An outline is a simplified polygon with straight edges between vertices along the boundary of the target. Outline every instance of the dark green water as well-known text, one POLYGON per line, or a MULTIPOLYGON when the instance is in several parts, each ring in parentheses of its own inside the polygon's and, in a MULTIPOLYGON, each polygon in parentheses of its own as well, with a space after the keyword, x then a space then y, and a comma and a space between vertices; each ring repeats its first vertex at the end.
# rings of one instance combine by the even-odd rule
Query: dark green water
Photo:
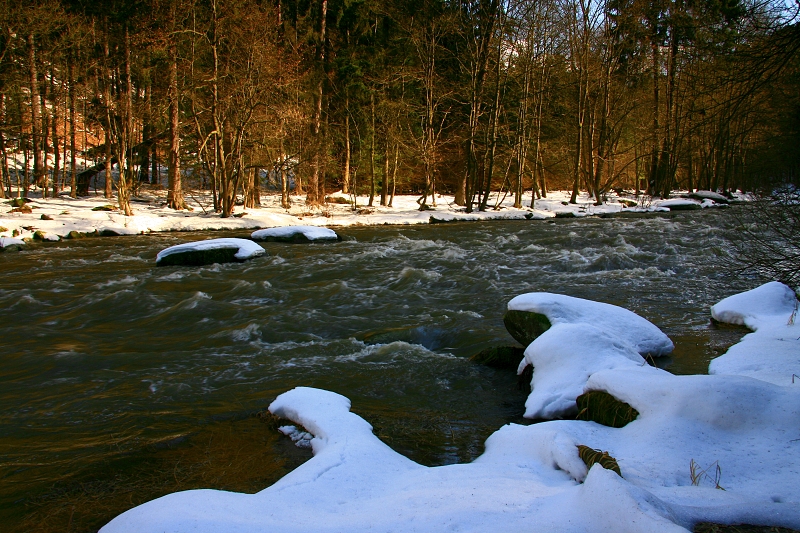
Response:
POLYGON ((705 372, 708 362, 741 336, 740 332, 710 329, 708 307, 721 298, 756 285, 756 281, 727 279, 718 265, 729 252, 723 233, 727 213, 706 211, 667 218, 560 220, 554 223, 519 221, 426 226, 340 229, 345 242, 311 246, 264 243, 268 256, 245 263, 186 268, 153 266, 156 253, 167 246, 192 240, 247 234, 189 233, 80 240, 38 245, 24 252, 0 254, 0 520, 11 531, 91 531, 132 505, 174 490, 201 487, 256 491, 273 482, 307 457, 255 416, 278 394, 301 384, 343 393, 391 446, 425 465, 470 461, 481 453, 484 438, 506 422, 519 422, 526 392, 518 390, 516 375, 473 364, 466 358, 488 346, 515 344, 501 325, 507 300, 526 291, 549 291, 616 304, 631 309, 661 327, 677 344, 669 369, 677 373, 705 372))

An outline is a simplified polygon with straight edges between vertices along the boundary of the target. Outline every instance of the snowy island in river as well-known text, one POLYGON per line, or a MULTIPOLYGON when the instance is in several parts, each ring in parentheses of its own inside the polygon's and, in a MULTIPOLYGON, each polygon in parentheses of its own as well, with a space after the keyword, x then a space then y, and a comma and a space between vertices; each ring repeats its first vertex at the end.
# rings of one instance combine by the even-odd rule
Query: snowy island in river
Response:
POLYGON ((508 424, 487 438, 485 453, 471 463, 426 468, 393 451, 373 434, 370 424, 350 410, 350 400, 333 392, 300 387, 282 394, 270 406, 270 411, 303 427, 310 435, 314 457, 273 485, 253 495, 211 490, 193 490, 166 495, 121 514, 102 529, 103 533, 160 532, 355 532, 362 531, 439 532, 443 531, 642 532, 685 532, 698 522, 739 523, 800 528, 800 378, 800 325, 794 322, 799 302, 790 287, 774 282, 719 302, 713 309, 714 320, 746 325, 755 331, 711 365, 712 375, 678 376, 646 364, 641 354, 662 355, 672 350, 672 342, 652 324, 622 308, 559 295, 536 293, 514 298, 508 308, 544 314, 552 326, 530 344, 519 367, 535 366, 526 416, 551 418, 574 410, 576 394, 600 390, 635 409, 639 416, 619 429, 581 420, 554 420, 527 426, 508 424), (577 450, 580 444, 615 457, 621 475, 596 463, 589 469, 577 450))

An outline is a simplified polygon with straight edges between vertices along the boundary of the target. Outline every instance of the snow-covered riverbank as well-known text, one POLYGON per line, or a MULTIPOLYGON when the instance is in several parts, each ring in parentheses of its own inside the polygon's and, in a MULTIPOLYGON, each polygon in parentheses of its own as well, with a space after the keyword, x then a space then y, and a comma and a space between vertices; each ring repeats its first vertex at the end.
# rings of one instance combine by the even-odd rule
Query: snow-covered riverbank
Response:
MULTIPOLYGON (((260 208, 246 209, 237 206, 233 217, 223 218, 209 210, 210 198, 187 198, 191 210, 174 211, 165 207, 165 192, 161 190, 143 190, 132 202, 134 216, 126 217, 116 211, 115 202, 101 196, 73 199, 66 195, 44 200, 32 193, 24 207, 13 207, 8 199, 0 203, 0 238, 56 240, 87 234, 112 235, 125 235, 173 231, 226 230, 254 229, 294 225, 333 226, 400 224, 425 224, 438 221, 507 219, 544 219, 557 216, 596 216, 627 212, 666 212, 677 209, 695 209, 725 205, 709 199, 691 199, 675 198, 668 200, 622 197, 610 192, 606 203, 596 206, 593 198, 582 192, 576 204, 569 204, 569 192, 551 191, 546 199, 536 200, 534 209, 530 209, 530 195, 525 197, 522 209, 513 208, 513 196, 493 198, 489 206, 495 206, 484 212, 466 213, 463 207, 455 205, 453 197, 439 195, 435 209, 419 211, 418 196, 395 196, 392 207, 379 206, 377 197, 373 207, 367 207, 368 197, 358 197, 356 209, 351 204, 331 202, 318 209, 308 208, 301 197, 292 197, 292 207, 287 210, 280 207, 280 196, 263 195, 260 208)), ((340 202, 352 201, 352 197, 336 193, 330 196, 340 202)))
MULTIPOLYGON (((637 419, 616 429, 588 421, 558 420, 527 426, 508 424, 488 438, 485 453, 472 463, 427 468, 399 455, 373 435, 371 425, 351 411, 348 398, 326 391, 299 387, 280 395, 269 408, 273 413, 296 422, 312 434, 313 458, 273 485, 253 495, 210 490, 194 490, 168 495, 123 513, 105 527, 103 532, 205 531, 209 532, 302 531, 439 531, 684 532, 698 522, 743 523, 800 528, 800 378, 800 325, 794 322, 799 304, 792 289, 774 282, 714 305, 713 314, 718 321, 749 325, 758 331, 733 348, 735 364, 712 364, 714 375, 677 376, 646 364, 639 353, 652 351, 653 338, 661 351, 669 351, 671 343, 638 318, 617 308, 612 314, 638 326, 619 336, 596 328, 609 313, 604 307, 582 300, 540 293, 524 298, 525 309, 545 314, 554 326, 531 343, 525 354, 526 362, 536 365, 545 346, 560 341, 567 381, 583 383, 582 391, 602 391, 638 410, 637 419), (607 452, 618 462, 621 476, 596 464, 589 469, 577 451, 579 445, 607 452), (759 366, 761 352, 752 346, 768 345, 774 356, 770 364, 759 366), (573 361, 595 358, 590 371, 573 361), (569 340, 589 336, 594 344, 569 340), (747 357, 754 365, 741 365, 747 357)), ((546 386, 552 374, 535 377, 534 386, 546 386)))

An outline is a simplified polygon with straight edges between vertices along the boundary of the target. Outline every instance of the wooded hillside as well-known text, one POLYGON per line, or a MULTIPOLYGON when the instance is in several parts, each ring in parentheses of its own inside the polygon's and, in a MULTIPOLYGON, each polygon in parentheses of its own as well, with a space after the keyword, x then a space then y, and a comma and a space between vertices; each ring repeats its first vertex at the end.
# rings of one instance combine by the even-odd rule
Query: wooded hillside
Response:
POLYGON ((142 182, 158 182, 161 167, 168 169, 169 206, 183 209, 185 187, 212 189, 216 211, 229 217, 239 194, 247 207, 257 204, 265 172, 281 191, 288 206, 290 185, 314 206, 333 190, 369 192, 371 202, 385 204, 392 191, 420 194, 422 208, 435 202, 437 192, 451 192, 468 211, 487 208, 488 191, 505 188, 521 203, 524 189, 543 196, 551 188, 587 190, 599 201, 611 187, 664 196, 674 189, 749 190, 800 180, 800 26, 796 17, 800 4, 751 0, 533 0, 528 1, 354 0, 4 0, 0 6, 0 119, 1 195, 24 194, 34 184, 52 196, 69 187, 72 195, 88 192, 88 180, 99 171, 108 172, 106 195, 117 195, 121 211, 130 213, 129 196, 142 182))

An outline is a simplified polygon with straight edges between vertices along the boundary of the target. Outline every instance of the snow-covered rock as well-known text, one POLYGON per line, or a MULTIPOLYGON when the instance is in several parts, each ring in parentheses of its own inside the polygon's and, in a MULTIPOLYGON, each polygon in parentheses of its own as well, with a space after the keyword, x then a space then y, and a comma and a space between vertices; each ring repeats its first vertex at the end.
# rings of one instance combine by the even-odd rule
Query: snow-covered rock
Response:
POLYGON ((12 250, 19 249, 25 246, 25 242, 19 239, 10 237, 0 237, 0 251, 8 249, 8 250, 12 250))
POLYGON ((674 346, 671 340, 658 328, 647 320, 628 310, 614 305, 557 294, 542 292, 522 294, 509 301, 507 310, 525 311, 545 315, 551 324, 568 324, 585 323, 596 327, 607 332, 614 337, 632 344, 640 355, 649 354, 654 357, 666 355, 672 352, 674 346))
POLYGON ((530 364, 534 369, 531 385, 532 391, 526 402, 525 418, 554 418, 576 411, 576 398, 581 394, 588 379, 596 371, 613 368, 647 366, 641 355, 662 356, 671 352, 674 346, 671 340, 654 325, 631 311, 613 305, 550 293, 530 293, 513 298, 508 305, 509 311, 525 311, 544 315, 553 326, 530 343, 518 368, 519 375, 530 364))
POLYGON ((258 230, 251 234, 252 239, 257 241, 300 242, 323 242, 338 241, 339 237, 336 232, 328 228, 315 226, 283 226, 258 230))
POLYGON ((195 266, 217 263, 224 263, 237 261, 241 262, 265 254, 265 250, 258 244, 246 239, 228 238, 222 238, 181 244, 173 246, 163 250, 157 254, 156 261, 157 266, 168 266, 172 265, 195 266))
POLYGON ((668 207, 670 211, 687 210, 693 210, 702 208, 701 203, 693 200, 687 199, 676 198, 663 201, 658 204, 661 208, 668 207))
POLYGON ((721 194, 712 191, 704 190, 697 190, 686 195, 686 197, 703 201, 704 200, 711 200, 717 203, 721 204, 725 204, 729 203, 728 198, 721 194))

